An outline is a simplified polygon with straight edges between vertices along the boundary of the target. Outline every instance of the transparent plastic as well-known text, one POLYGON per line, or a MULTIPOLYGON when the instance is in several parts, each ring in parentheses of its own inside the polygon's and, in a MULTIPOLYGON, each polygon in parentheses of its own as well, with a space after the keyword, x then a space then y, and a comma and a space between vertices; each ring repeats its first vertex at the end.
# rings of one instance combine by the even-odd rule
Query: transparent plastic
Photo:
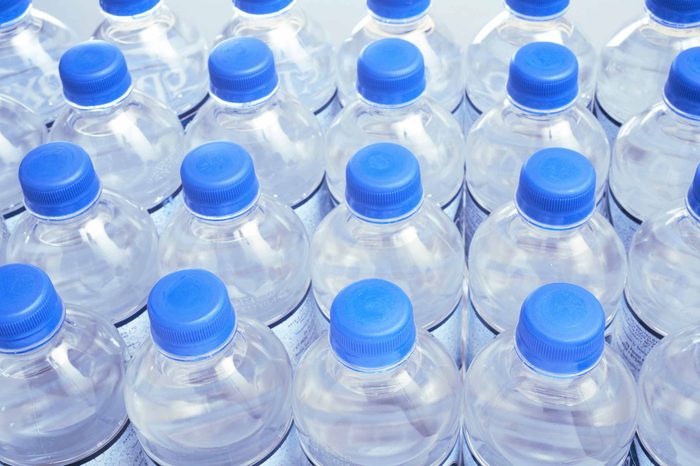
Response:
POLYGON ((421 15, 404 20, 390 20, 378 17, 370 13, 355 27, 350 37, 343 42, 338 51, 339 97, 343 104, 347 105, 358 97, 355 85, 357 78, 357 61, 363 49, 371 43, 382 38, 395 37, 411 42, 421 51, 425 62, 427 83, 427 94, 440 104, 445 110, 452 113, 456 111, 464 99, 463 59, 462 52, 445 27, 431 16, 429 11, 421 15))
POLYGON ((627 456, 636 426, 638 399, 635 381, 618 355, 607 346, 598 363, 590 370, 582 374, 569 377, 556 377, 539 372, 528 365, 521 359, 515 347, 513 330, 501 335, 482 352, 466 374, 463 400, 465 436, 472 455, 483 465, 504 465, 533 466, 570 464, 610 466, 622 464, 627 456))
POLYGON ((396 366, 375 372, 364 372, 348 367, 341 362, 330 347, 327 336, 318 340, 304 356, 295 376, 294 397, 294 415, 301 443, 308 457, 316 464, 352 465, 359 464, 371 466, 390 465, 439 465, 445 461, 458 440, 460 420, 460 380, 452 359, 433 337, 419 329, 415 346, 411 354, 396 366))
POLYGON ((69 107, 54 123, 49 136, 50 141, 67 141, 80 145, 90 156, 101 182, 106 188, 124 195, 146 209, 152 209, 171 197, 180 187, 179 169, 184 155, 184 141, 183 130, 176 114, 170 109, 148 96, 136 90, 131 90, 121 99, 103 106, 90 108, 69 107))
POLYGON ((77 41, 76 35, 58 20, 30 6, 24 14, 13 22, 0 25, 0 82, 2 82, 2 93, 7 94, 30 108, 39 114, 45 124, 52 123, 64 107, 61 82, 58 73, 58 62, 62 54, 77 41))
POLYGON ((400 144, 415 154, 419 162, 423 185, 427 195, 441 207, 445 207, 455 199, 463 185, 464 165, 464 143, 460 126, 453 116, 427 97, 422 97, 408 105, 399 107, 373 105, 358 99, 345 108, 326 133, 326 143, 327 183, 331 193, 336 201, 343 201, 345 197, 345 170, 348 162, 356 152, 370 144, 380 142, 392 142, 400 144))
MULTIPOLYGON (((640 393, 640 408, 638 432, 638 441, 652 460, 660 464, 690 465, 696 463, 700 454, 700 328, 694 325, 680 333, 665 338, 648 356, 641 372, 639 381, 640 393)), ((644 453, 637 450, 637 455, 644 453)))
POLYGON ((512 202, 497 210, 483 223, 472 240, 468 262, 470 273, 469 291, 471 300, 479 316, 498 333, 515 328, 519 318, 521 305, 527 296, 537 288, 548 283, 565 282, 581 286, 592 293, 600 302, 606 314, 606 326, 610 325, 617 311, 624 289, 627 271, 625 250, 610 223, 599 213, 595 213, 581 225, 567 229, 550 229, 537 226, 526 219, 512 202))
POLYGON ((18 168, 23 157, 32 149, 46 142, 48 134, 42 118, 27 107, 10 97, 0 94, 0 187, 0 215, 6 215, 19 211, 23 206, 22 193, 18 178, 18 168))
POLYGON ((596 82, 596 53, 594 47, 575 25, 564 14, 546 18, 534 18, 522 16, 507 10, 502 12, 481 29, 467 51, 467 91, 469 98, 477 113, 485 112, 501 102, 505 96, 510 61, 519 48, 531 42, 551 42, 563 45, 575 54, 579 63, 580 102, 585 106, 592 106, 596 82))
POLYGON ((0 217, 0 265, 1 265, 6 263, 6 258, 7 246, 9 238, 9 233, 4 221, 0 217))
MULTIPOLYGON (((129 417, 147 454, 160 464, 253 465, 266 458, 285 438, 292 427, 292 369, 284 348, 271 331, 257 322, 238 318, 237 329, 231 339, 213 353, 194 360, 178 360, 165 355, 148 339, 130 364, 126 376, 124 396, 129 417)), ((286 464, 300 464, 300 458, 288 458, 286 464)))
POLYGON ((207 43, 194 27, 177 16, 161 1, 153 9, 136 16, 113 16, 105 13, 105 19, 94 32, 94 39, 103 40, 118 46, 126 58, 129 70, 133 78, 135 88, 169 106, 179 115, 185 115, 207 97, 208 89, 207 56, 207 43))
POLYGON ((693 47, 700 46, 700 25, 687 26, 664 24, 647 13, 644 17, 624 28, 602 49, 597 89, 597 103, 600 109, 619 126, 661 100, 662 92, 672 62, 680 51, 693 47))
POLYGON ((113 326, 102 319, 69 307, 61 327, 40 346, 18 354, 0 354, 0 382, 2 389, 0 401, 0 460, 4 463, 28 465, 47 465, 70 464, 90 456, 106 446, 120 433, 127 421, 126 413, 122 396, 125 371, 124 343, 113 326))
POLYGON ((276 13, 263 15, 248 14, 236 8, 233 17, 216 40, 217 43, 230 37, 249 37, 258 38, 269 45, 275 57, 276 69, 280 78, 281 88, 291 95, 296 96, 307 109, 313 113, 319 112, 336 94, 336 70, 334 51, 322 27, 307 15, 295 0, 286 8, 276 13))

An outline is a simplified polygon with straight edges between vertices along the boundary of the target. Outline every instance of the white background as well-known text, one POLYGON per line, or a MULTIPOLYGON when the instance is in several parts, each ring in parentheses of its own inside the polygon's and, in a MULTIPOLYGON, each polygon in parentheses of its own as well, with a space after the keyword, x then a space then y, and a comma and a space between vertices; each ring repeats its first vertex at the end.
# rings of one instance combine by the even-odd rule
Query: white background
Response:
MULTIPOLYGON (((643 0, 572 0, 568 15, 588 36, 598 49, 607 42, 615 32, 643 13, 643 0)), ((437 19, 447 26, 461 46, 465 47, 482 27, 503 8, 503 0, 433 0, 432 12, 437 19)), ((365 0, 298 0, 299 4, 312 16, 324 25, 329 38, 334 44, 338 44, 349 35, 352 29, 365 13, 365 0)), ((211 42, 232 15, 232 0, 165 0, 168 6, 184 19, 195 24, 205 36, 211 42)), ((101 19, 98 0, 34 0, 35 6, 59 18, 79 33, 81 38, 88 39, 101 19)))

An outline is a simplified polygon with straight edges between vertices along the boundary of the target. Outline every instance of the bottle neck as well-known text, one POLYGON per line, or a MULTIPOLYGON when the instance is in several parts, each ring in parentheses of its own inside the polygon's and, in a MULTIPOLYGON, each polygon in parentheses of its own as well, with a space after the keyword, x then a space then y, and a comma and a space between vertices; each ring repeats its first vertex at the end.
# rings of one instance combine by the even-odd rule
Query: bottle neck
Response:
POLYGON ((101 187, 100 190, 95 198, 86 206, 78 211, 61 216, 48 216, 33 212, 28 209, 28 212, 40 221, 54 224, 67 225, 71 225, 83 223, 93 217, 94 213, 94 208, 100 199, 102 192, 101 187))
POLYGON ((288 5, 281 9, 273 12, 260 14, 252 13, 247 12, 239 8, 235 8, 236 13, 245 19, 257 22, 273 21, 274 22, 284 18, 286 16, 295 8, 297 0, 294 0, 288 4, 288 5))
POLYGON ((425 96, 425 92, 424 92, 416 98, 412 100, 403 103, 397 104, 383 104, 375 102, 368 100, 360 94, 358 94, 360 101, 366 105, 374 110, 383 111, 389 113, 395 113, 399 111, 413 107, 421 102, 425 96))
POLYGON ((398 35, 408 33, 422 28, 424 22, 430 18, 429 13, 430 7, 423 12, 415 16, 408 18, 399 19, 385 18, 377 15, 370 11, 370 17, 375 25, 382 31, 386 32, 389 35, 398 35))
POLYGON ((516 202, 515 204, 517 212, 525 225, 532 230, 533 235, 548 238, 560 238, 577 234, 580 229, 592 218, 595 213, 595 209, 586 217, 580 221, 569 225, 552 225, 539 222, 531 218, 520 209, 516 202))
POLYGON ((646 11, 649 19, 660 31, 663 34, 671 36, 677 35, 679 33, 686 33, 688 30, 700 27, 700 22, 684 23, 679 23, 665 20, 655 15, 647 9, 646 11))
POLYGON ((664 99, 663 101, 667 109, 668 114, 673 116, 678 125, 687 126, 695 130, 700 128, 700 116, 687 113, 673 106, 664 95, 664 99))
POLYGON ((62 315, 56 327, 44 338, 40 341, 32 344, 24 348, 13 350, 0 350, 0 355, 9 355, 18 360, 26 361, 33 360, 39 360, 43 359, 57 347, 63 339, 60 336, 64 328, 64 323, 66 319, 66 312, 64 306, 62 310, 62 315))
POLYGON ((248 102, 233 102, 227 101, 218 97, 212 93, 210 93, 210 97, 219 107, 232 112, 244 114, 257 112, 264 107, 274 102, 278 95, 279 84, 271 93, 257 100, 248 102))
POLYGON ((109 113, 120 108, 131 100, 133 93, 133 84, 124 94, 113 101, 97 105, 85 106, 66 100, 70 107, 80 112, 109 113))
POLYGON ((197 212, 189 207, 186 200, 185 202, 185 206, 189 213, 199 221, 216 226, 236 227, 247 222, 258 213, 261 193, 259 192, 255 199, 246 207, 233 213, 219 216, 204 215, 204 214, 197 212))
POLYGON ((373 228, 392 230, 400 229, 413 217, 420 212, 424 199, 421 199, 420 203, 417 206, 407 213, 397 217, 385 219, 379 219, 365 216, 352 209, 349 204, 346 204, 349 212, 352 216, 354 218, 373 228))
POLYGON ((532 16, 520 13, 512 9, 506 4, 505 8, 513 18, 519 21, 530 23, 544 23, 556 20, 563 17, 566 13, 568 11, 568 7, 556 13, 550 15, 544 16, 532 16))
POLYGON ((512 108, 516 112, 533 119, 544 120, 550 119, 563 113, 573 107, 577 101, 575 100, 561 107, 550 109, 533 109, 517 103, 510 95, 506 95, 506 105, 512 108))
POLYGON ((124 16, 111 14, 103 10, 102 13, 109 21, 114 22, 129 23, 148 22, 153 17, 159 14, 165 7, 163 0, 159 0, 152 8, 143 12, 133 15, 128 15, 124 16))
POLYGON ((238 333, 238 321, 236 318, 235 326, 230 336, 218 347, 204 354, 192 356, 180 356, 171 354, 154 344, 159 352, 168 360, 178 365, 188 364, 188 370, 196 372, 201 371, 208 372, 208 369, 217 364, 230 353, 227 349, 244 344, 244 338, 238 333))

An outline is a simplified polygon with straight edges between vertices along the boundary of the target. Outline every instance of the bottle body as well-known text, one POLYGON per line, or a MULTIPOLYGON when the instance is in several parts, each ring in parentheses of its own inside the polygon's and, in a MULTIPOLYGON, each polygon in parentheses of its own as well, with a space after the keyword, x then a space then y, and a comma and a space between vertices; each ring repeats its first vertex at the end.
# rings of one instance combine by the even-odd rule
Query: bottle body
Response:
POLYGON ((89 209, 75 217, 63 220, 42 219, 28 213, 24 214, 11 235, 8 247, 8 261, 32 264, 48 272, 56 288, 68 306, 75 306, 101 316, 117 326, 127 345, 127 353, 130 357, 134 350, 148 335, 148 319, 144 311, 148 292, 158 276, 157 259, 157 234, 151 219, 144 210, 116 195, 105 190, 98 200, 89 209))
POLYGON ((123 17, 105 14, 106 18, 98 27, 93 35, 94 39, 103 40, 118 46, 126 58, 135 88, 172 108, 178 115, 184 127, 192 119, 197 109, 206 98, 208 93, 207 56, 206 42, 196 29, 176 16, 170 9, 161 2, 154 8, 140 15, 123 17))

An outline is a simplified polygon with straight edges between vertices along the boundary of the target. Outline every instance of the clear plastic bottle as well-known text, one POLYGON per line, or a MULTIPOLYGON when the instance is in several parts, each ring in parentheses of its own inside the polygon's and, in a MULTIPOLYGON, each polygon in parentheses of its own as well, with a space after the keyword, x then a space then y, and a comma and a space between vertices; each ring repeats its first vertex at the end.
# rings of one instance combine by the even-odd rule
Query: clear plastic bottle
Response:
POLYGON ((517 328, 501 334, 479 354, 466 374, 464 382, 463 422, 466 445, 463 452, 466 466, 546 466, 575 465, 608 466, 625 464, 636 427, 638 395, 634 379, 619 356, 604 341, 605 316, 600 304, 592 294, 580 287, 566 283, 553 283, 538 288, 523 303, 517 328))
POLYGON ((253 37, 261 40, 269 46, 274 54, 281 87, 285 92, 296 97, 309 111, 315 114, 322 127, 327 127, 341 109, 336 90, 336 67, 334 50, 320 24, 307 15, 296 0, 233 0, 235 11, 233 18, 225 27, 217 39, 217 43, 229 38, 253 37))
POLYGON ((21 264, 11 264, 0 267, 0 301, 2 305, 0 316, 0 457, 3 464, 20 465, 49 465, 86 464, 90 465, 145 464, 145 457, 128 422, 122 395, 125 372, 125 344, 113 326, 100 317, 63 303, 45 272, 33 266, 21 264))
POLYGON ((692 326, 665 339, 650 352, 645 362, 639 377, 640 398, 640 409, 637 432, 632 453, 636 460, 636 464, 640 466, 673 465, 687 465, 696 464, 700 455, 700 327, 692 326))
POLYGON ((154 287, 149 296, 148 311, 151 322, 151 337, 146 341, 128 367, 124 395, 127 411, 141 443, 150 458, 159 464, 177 465, 302 465, 305 461, 292 420, 292 369, 283 345, 267 327, 257 321, 238 318, 231 304, 225 285, 213 273, 198 269, 187 269, 165 276, 154 287))
POLYGON ((564 46, 545 42, 535 42, 518 49, 511 62, 507 86, 507 96, 499 104, 483 114, 472 126, 467 137, 467 165, 469 169, 466 176, 468 191, 465 213, 465 235, 467 248, 477 228, 491 212, 513 199, 522 165, 535 151, 549 147, 562 147, 577 151, 590 160, 596 170, 596 202, 599 210, 606 218, 609 214, 606 194, 610 161, 610 147, 603 129, 592 113, 577 98, 580 92, 578 82, 579 68, 574 54, 564 46))
POLYGON ((460 125, 452 116, 425 94, 425 71, 423 58, 418 48, 409 42, 392 38, 376 41, 365 48, 359 58, 357 83, 360 99, 346 106, 326 134, 327 185, 335 201, 343 201, 345 190, 345 170, 347 163, 357 151, 368 144, 387 141, 398 143, 411 150, 418 159, 427 196, 441 206, 446 213, 457 222, 461 220, 461 206, 464 175, 464 144, 460 125))
POLYGON ((416 322, 419 327, 429 331, 441 341, 459 365, 461 361, 461 330, 464 292, 465 268, 462 237, 455 224, 432 202, 424 202, 418 161, 409 150, 392 143, 377 143, 360 150, 348 163, 346 174, 346 202, 335 208, 320 225, 312 239, 311 252, 312 290, 323 317, 321 326, 327 329, 333 300, 342 289, 358 280, 366 278, 380 278, 394 282, 405 290, 413 304, 416 322))
POLYGON ((516 52, 523 46, 531 42, 549 42, 563 45, 574 53, 579 63, 580 99, 582 105, 593 108, 596 78, 596 50, 579 28, 565 16, 570 0, 505 0, 505 10, 483 27, 467 50, 467 93, 469 100, 469 118, 472 123, 479 115, 500 104, 505 96, 509 63, 516 52))
POLYGON ((681 52, 673 62, 661 101, 643 113, 629 120, 621 129, 614 147, 610 175, 610 207, 612 222, 627 248, 633 236, 643 221, 683 201, 696 166, 700 161, 700 46, 681 52))
POLYGON ((10 237, 8 248, 8 261, 34 264, 47 272, 64 300, 69 307, 77 307, 102 317, 116 325, 127 344, 127 353, 131 355, 135 347, 145 339, 148 331, 148 321, 144 309, 148 292, 158 277, 158 238, 152 221, 145 211, 117 194, 102 189, 88 154, 78 146, 64 142, 45 144, 31 151, 23 160, 18 171, 28 212, 24 213, 10 237))
POLYGON ((257 175, 263 191, 273 196, 282 203, 293 208, 311 234, 321 220, 332 207, 332 201, 324 182, 323 135, 318 121, 297 99, 278 90, 279 81, 272 52, 262 41, 252 38, 241 38, 224 40, 212 50, 209 60, 210 92, 211 99, 204 105, 188 128, 186 145, 190 149, 211 141, 222 140, 234 142, 245 148, 253 158, 257 175))
POLYGON ((581 155, 568 149, 550 148, 537 152, 523 165, 515 200, 496 210, 478 229, 471 243, 468 261, 470 274, 467 362, 471 362, 476 354, 498 334, 515 328, 523 300, 538 287, 551 282, 566 281, 583 287, 595 295, 605 311, 606 328, 610 329, 622 298, 627 272, 625 250, 610 223, 594 209, 596 178, 594 170, 589 161, 581 155))
POLYGON ((62 54, 77 40, 76 35, 58 20, 32 7, 32 0, 10 0, 0 3, 0 81, 2 85, 2 93, 10 96, 35 111, 48 126, 52 123, 64 107, 58 70, 58 61, 62 54))
POLYGON ((345 107, 357 98, 356 85, 358 59, 366 46, 379 39, 392 37, 403 39, 412 43, 419 48, 425 60, 427 79, 427 94, 437 102, 447 111, 453 113, 458 122, 463 123, 465 118, 463 56, 461 48, 453 39, 446 27, 434 18, 429 11, 432 0, 367 0, 368 13, 353 30, 350 37, 343 42, 338 51, 339 97, 345 107))
POLYGON ((161 102, 166 104, 178 114, 184 127, 189 123, 208 96, 207 57, 207 44, 197 29, 174 14, 162 0, 100 0, 100 5, 105 18, 93 34, 94 39, 106 41, 115 45, 123 52, 133 79, 135 88, 161 102))
POLYGON ((0 217, 0 266, 6 262, 6 254, 8 241, 9 237, 9 233, 6 225, 4 221, 0 217))
POLYGON ((672 62, 678 53, 688 48, 700 46, 700 5, 697 1, 659 0, 645 0, 646 12, 642 18, 627 26, 614 36, 601 52, 601 61, 598 76, 596 100, 596 112, 612 143, 621 125, 634 116, 644 111, 660 100, 665 80, 672 62))
POLYGON ((416 328, 410 299, 397 285, 377 278, 355 282, 343 289, 333 301, 329 337, 318 340, 303 357, 295 376, 294 387, 294 415, 302 447, 313 464, 345 466, 356 465, 378 466, 393 465, 458 465, 461 447, 459 440, 461 385, 457 369, 444 347, 425 331, 416 328))
POLYGON ((657 215, 644 222, 632 240, 628 255, 630 271, 625 291, 625 305, 615 328, 613 346, 623 357, 634 374, 637 375, 648 352, 666 335, 677 332, 690 326, 700 325, 700 164, 684 205, 682 201, 675 208, 657 215))
POLYGON ((147 95, 132 88, 132 79, 121 51, 115 46, 102 41, 89 41, 75 46, 64 54, 59 65, 64 95, 70 106, 54 123, 49 136, 50 141, 70 141, 86 149, 95 163, 95 168, 106 188, 129 197, 151 213, 159 230, 166 223, 175 203, 171 202, 180 190, 178 170, 184 155, 184 132, 174 111, 147 95))
POLYGON ((185 205, 176 212, 160 241, 160 273, 172 272, 185 268, 201 267, 214 273, 225 282, 232 303, 238 315, 259 321, 269 326, 286 347, 294 366, 302 354, 317 338, 317 312, 310 288, 311 280, 309 265, 309 240, 303 224, 290 208, 280 203, 265 193, 261 193, 251 157, 238 145, 227 142, 212 142, 199 147, 186 156, 181 169, 185 205))
POLYGON ((18 213, 23 209, 21 188, 17 176, 17 171, 22 157, 33 148, 45 142, 48 136, 47 130, 41 117, 24 105, 9 96, 0 94, 0 187, 0 216, 10 217, 18 213))

